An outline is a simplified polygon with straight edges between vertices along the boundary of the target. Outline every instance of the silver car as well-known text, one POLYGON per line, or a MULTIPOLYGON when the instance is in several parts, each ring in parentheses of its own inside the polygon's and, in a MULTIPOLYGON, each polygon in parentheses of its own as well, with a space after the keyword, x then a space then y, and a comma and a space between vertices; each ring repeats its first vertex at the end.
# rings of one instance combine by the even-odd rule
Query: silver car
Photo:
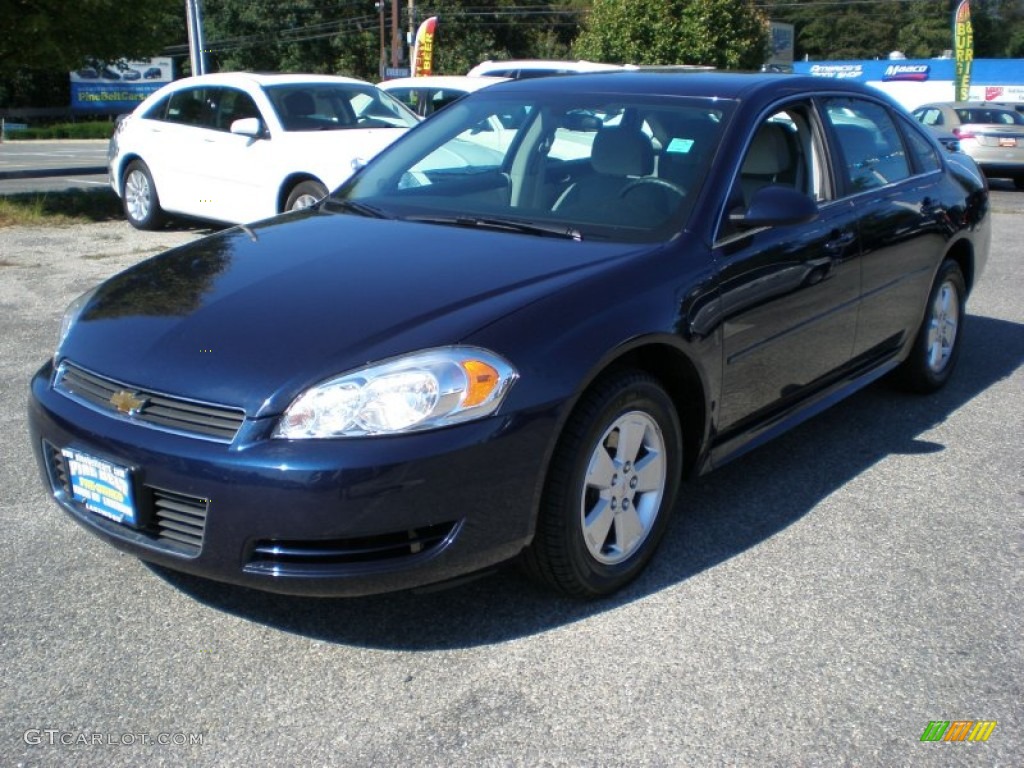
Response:
POLYGON ((1024 114, 1007 105, 985 102, 945 102, 925 104, 914 110, 912 115, 923 124, 935 130, 951 131, 959 140, 961 151, 971 155, 988 177, 1012 178, 1017 189, 1024 189, 1024 114))

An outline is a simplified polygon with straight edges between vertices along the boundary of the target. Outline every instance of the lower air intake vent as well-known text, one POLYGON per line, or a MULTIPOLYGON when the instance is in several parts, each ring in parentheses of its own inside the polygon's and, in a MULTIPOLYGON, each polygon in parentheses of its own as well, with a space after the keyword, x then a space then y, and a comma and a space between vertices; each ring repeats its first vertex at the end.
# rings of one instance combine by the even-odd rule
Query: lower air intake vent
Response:
POLYGON ((394 562, 424 555, 438 549, 451 539, 457 527, 454 521, 400 532, 348 539, 306 541, 266 540, 257 543, 246 570, 252 572, 264 572, 336 570, 340 567, 394 562))
POLYGON ((162 546, 192 556, 198 555, 201 550, 208 506, 208 500, 159 489, 151 489, 153 504, 153 530, 162 546))

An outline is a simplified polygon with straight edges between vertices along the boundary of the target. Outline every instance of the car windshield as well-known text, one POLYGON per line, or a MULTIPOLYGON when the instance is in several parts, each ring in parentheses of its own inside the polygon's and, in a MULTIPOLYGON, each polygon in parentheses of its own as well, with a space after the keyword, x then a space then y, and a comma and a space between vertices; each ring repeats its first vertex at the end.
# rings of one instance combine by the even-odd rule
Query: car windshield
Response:
POLYGON ((331 196, 327 206, 388 217, 590 239, 650 242, 667 239, 680 232, 706 179, 708 169, 734 105, 728 100, 576 93, 518 90, 500 93, 489 87, 454 103, 389 148, 331 196))
POLYGON ((358 128, 409 128, 418 123, 417 117, 394 98, 373 86, 356 83, 340 85, 336 84, 294 83, 266 87, 266 92, 284 129, 288 131, 316 131, 358 128))

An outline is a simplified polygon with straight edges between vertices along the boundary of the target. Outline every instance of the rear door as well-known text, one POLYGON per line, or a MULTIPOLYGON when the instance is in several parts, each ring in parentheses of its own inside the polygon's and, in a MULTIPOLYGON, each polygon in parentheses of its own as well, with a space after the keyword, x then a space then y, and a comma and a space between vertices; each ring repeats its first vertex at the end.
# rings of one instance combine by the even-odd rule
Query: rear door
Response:
POLYGON ((949 213, 943 190, 942 165, 931 142, 920 134, 919 129, 878 101, 838 96, 820 100, 824 121, 838 149, 835 162, 839 192, 855 206, 861 250, 862 293, 853 352, 866 362, 896 353, 917 330, 938 259, 944 248, 943 223, 949 213))

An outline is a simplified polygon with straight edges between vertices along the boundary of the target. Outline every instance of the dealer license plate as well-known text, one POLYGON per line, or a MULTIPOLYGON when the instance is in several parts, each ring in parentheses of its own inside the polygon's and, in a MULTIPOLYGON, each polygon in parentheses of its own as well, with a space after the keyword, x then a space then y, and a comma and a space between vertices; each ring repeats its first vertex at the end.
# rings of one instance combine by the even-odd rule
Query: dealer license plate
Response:
POLYGON ((120 523, 136 525, 137 517, 131 491, 131 480, 129 470, 101 459, 70 449, 62 449, 68 468, 74 499, 91 511, 120 523))

